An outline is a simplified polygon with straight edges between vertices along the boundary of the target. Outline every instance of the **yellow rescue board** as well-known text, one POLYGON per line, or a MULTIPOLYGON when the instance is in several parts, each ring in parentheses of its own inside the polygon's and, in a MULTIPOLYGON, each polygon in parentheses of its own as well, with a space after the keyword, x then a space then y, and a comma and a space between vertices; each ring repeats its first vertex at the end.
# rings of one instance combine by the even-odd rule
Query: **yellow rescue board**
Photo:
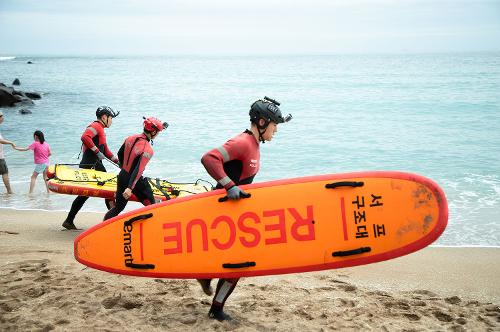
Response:
POLYGON ((418 175, 399 172, 361 172, 357 173, 325 175, 274 181, 242 186, 252 196, 238 201, 220 201, 226 191, 219 190, 173 200, 135 210, 109 220, 86 231, 76 238, 74 246, 75 257, 82 264, 113 273, 151 277, 180 278, 205 278, 254 276, 312 271, 367 264, 402 256, 426 247, 440 236, 447 225, 448 209, 444 193, 434 181, 418 175))
MULTIPOLYGON (((64 165, 50 165, 48 171, 48 175, 49 179, 48 184, 49 189, 54 192, 64 194, 105 198, 110 199, 114 199, 117 186, 117 174, 115 173, 97 171, 92 169, 86 169, 71 167, 64 165)), ((181 197, 204 192, 211 190, 211 184, 205 181, 199 180, 194 183, 173 183, 166 180, 147 178, 151 186, 155 199, 164 201, 174 198, 181 197)), ((133 194, 130 200, 137 201, 137 199, 133 194)))

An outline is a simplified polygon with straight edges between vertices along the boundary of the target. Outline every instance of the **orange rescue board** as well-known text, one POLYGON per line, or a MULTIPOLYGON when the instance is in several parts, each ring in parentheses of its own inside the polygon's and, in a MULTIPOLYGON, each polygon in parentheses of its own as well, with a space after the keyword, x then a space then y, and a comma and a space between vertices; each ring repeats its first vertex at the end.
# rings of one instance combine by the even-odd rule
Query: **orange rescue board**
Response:
POLYGON ((224 189, 176 199, 138 209, 111 219, 84 232, 75 239, 74 250, 76 259, 87 266, 112 273, 159 278, 224 278, 292 273, 339 268, 373 263, 405 255, 426 247, 439 237, 447 226, 448 208, 444 192, 434 181, 418 175, 399 172, 361 172, 357 173, 325 175, 265 182, 242 186, 252 197, 235 201, 219 201, 225 194, 224 189))

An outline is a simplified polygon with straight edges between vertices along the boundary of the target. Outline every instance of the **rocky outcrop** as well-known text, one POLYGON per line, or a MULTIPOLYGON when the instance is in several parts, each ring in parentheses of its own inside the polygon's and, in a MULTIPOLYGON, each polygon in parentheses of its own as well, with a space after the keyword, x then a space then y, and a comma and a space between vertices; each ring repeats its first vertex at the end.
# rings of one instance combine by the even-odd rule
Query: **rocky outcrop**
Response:
POLYGON ((2 83, 0 83, 0 107, 28 106, 34 105, 33 100, 41 99, 41 94, 34 92, 24 92, 19 90, 15 90, 13 87, 9 87, 2 83))
POLYGON ((13 88, 6 87, 4 86, 0 86, 0 107, 10 106, 14 106, 16 102, 20 101, 19 100, 18 96, 14 95, 13 92, 13 88))
POLYGON ((12 85, 16 85, 19 86, 21 84, 19 79, 17 78, 16 77, 12 83, 12 85))
POLYGON ((27 114, 32 114, 31 110, 27 109, 21 109, 20 108, 19 113, 24 115, 27 114))
POLYGON ((34 92, 24 92, 24 95, 29 98, 33 100, 38 100, 42 98, 40 93, 34 92))

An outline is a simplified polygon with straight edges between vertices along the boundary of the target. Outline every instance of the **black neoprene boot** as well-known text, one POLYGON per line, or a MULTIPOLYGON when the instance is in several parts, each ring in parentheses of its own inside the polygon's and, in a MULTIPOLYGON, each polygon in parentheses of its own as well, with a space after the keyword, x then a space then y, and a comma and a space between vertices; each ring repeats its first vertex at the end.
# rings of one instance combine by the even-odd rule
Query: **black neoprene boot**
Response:
POLYGON ((218 320, 220 322, 224 321, 228 321, 232 320, 231 316, 227 315, 229 314, 224 313, 222 308, 212 306, 209 311, 209 315, 208 313, 209 318, 218 320))
POLYGON ((198 282, 201 286, 205 294, 210 296, 213 295, 213 289, 211 286, 211 280, 213 279, 197 279, 198 282))
POLYGON ((63 223, 62 226, 68 230, 76 230, 77 228, 74 224, 74 223, 66 219, 63 223))

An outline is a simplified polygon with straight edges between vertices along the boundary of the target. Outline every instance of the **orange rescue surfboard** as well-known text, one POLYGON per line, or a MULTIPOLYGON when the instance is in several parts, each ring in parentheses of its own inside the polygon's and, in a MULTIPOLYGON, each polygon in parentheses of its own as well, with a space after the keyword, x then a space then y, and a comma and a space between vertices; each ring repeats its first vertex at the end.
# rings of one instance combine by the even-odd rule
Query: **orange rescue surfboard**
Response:
POLYGON ((223 189, 176 199, 134 210, 97 225, 75 238, 74 251, 76 259, 87 266, 112 273, 159 278, 223 278, 292 273, 330 269, 367 264, 390 259, 411 253, 429 245, 441 235, 447 225, 448 209, 444 192, 434 181, 418 175, 399 172, 382 172, 378 171, 314 176, 258 183, 242 186, 251 197, 234 201, 221 201, 225 194, 223 189))

